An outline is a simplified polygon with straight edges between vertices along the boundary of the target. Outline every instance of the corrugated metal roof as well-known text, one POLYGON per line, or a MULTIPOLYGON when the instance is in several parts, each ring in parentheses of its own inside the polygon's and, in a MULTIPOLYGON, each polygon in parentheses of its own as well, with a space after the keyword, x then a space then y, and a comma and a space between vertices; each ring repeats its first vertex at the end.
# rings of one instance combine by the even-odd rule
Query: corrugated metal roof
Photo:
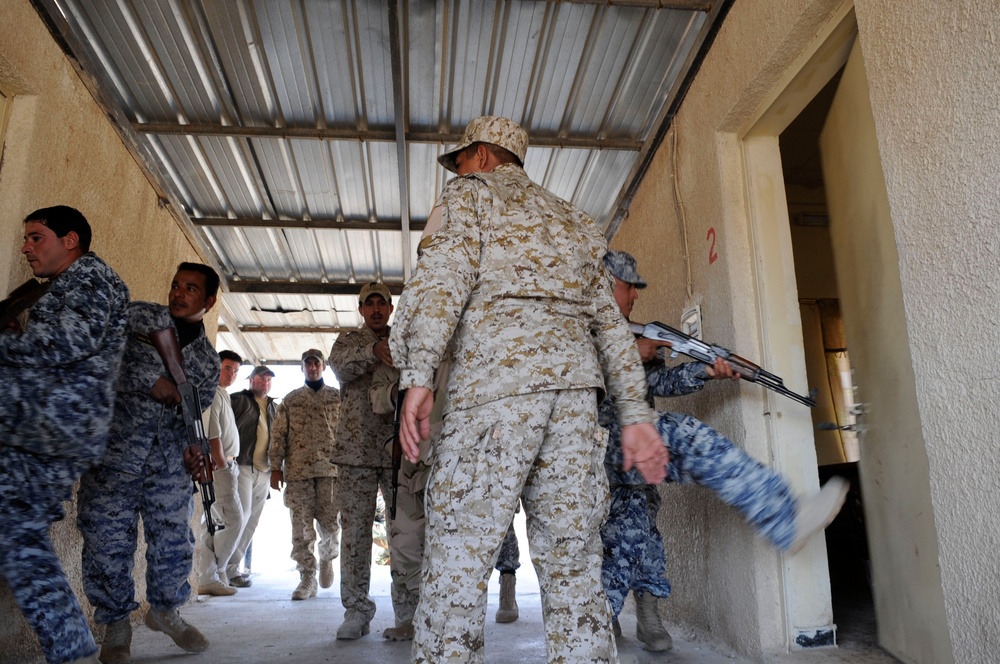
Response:
POLYGON ((361 325, 352 294, 357 284, 378 278, 401 288, 414 262, 419 231, 448 175, 435 161, 472 118, 485 114, 505 115, 522 124, 532 137, 524 168, 531 178, 584 209, 611 231, 638 176, 697 53, 722 10, 723 0, 388 0, 143 0, 35 0, 41 14, 61 36, 65 47, 95 81, 95 95, 119 123, 151 177, 224 277, 220 344, 253 359, 297 360, 304 347, 329 347, 332 331, 361 325))

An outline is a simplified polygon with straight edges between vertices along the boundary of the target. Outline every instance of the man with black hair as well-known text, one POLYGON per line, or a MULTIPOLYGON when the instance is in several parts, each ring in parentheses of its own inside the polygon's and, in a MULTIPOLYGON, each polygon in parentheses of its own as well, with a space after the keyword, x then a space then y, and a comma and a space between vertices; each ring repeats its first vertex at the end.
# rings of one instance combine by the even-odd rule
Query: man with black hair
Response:
POLYGON ((90 250, 91 230, 86 218, 72 207, 58 206, 36 210, 25 218, 22 251, 35 277, 47 280, 47 290, 30 309, 25 329, 0 330, 0 378, 6 393, 0 413, 0 514, 4 515, 0 536, 0 573, 11 589, 16 602, 37 635, 47 661, 97 664, 97 647, 87 621, 63 571, 49 536, 49 526, 64 517, 63 502, 70 499, 73 484, 104 452, 114 401, 113 385, 124 345, 129 291, 118 275, 90 250))
POLYGON ((244 522, 243 511, 238 495, 239 468, 235 458, 239 451, 239 438, 229 393, 225 390, 235 382, 242 359, 236 352, 222 349, 219 353, 220 365, 220 376, 211 407, 204 414, 205 435, 209 440, 215 468, 214 477, 215 502, 212 509, 214 522, 224 527, 213 535, 209 534, 207 527, 200 529, 196 560, 198 594, 225 596, 236 594, 237 589, 229 584, 226 574, 226 567, 240 540, 244 522))
POLYGON ((189 525, 193 510, 191 478, 183 460, 188 440, 179 405, 182 399, 160 356, 150 340, 150 333, 172 328, 177 334, 187 380, 198 388, 202 412, 211 405, 219 379, 219 357, 206 336, 202 319, 215 303, 220 278, 208 265, 181 262, 171 284, 167 306, 146 302, 134 302, 129 306, 124 359, 117 379, 115 408, 107 448, 102 461, 84 475, 79 491, 78 525, 83 537, 82 567, 85 592, 95 609, 95 622, 108 626, 99 657, 104 664, 124 664, 131 661, 131 612, 138 608, 132 574, 137 543, 138 517, 142 515, 146 545, 146 595, 150 608, 145 617, 146 625, 171 637, 177 645, 188 652, 201 652, 208 648, 208 639, 179 616, 178 608, 188 600, 194 538, 189 525))

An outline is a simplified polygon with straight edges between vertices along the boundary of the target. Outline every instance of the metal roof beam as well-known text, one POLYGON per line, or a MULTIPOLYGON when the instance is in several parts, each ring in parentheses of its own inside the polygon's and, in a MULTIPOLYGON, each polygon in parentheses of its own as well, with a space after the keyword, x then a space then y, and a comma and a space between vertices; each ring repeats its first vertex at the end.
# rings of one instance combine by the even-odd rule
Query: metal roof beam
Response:
POLYGON ((235 330, 228 326, 220 325, 218 329, 219 333, 233 333, 237 331, 242 334, 268 334, 273 333, 284 334, 334 334, 355 331, 359 328, 309 326, 269 326, 239 325, 235 330))
MULTIPOLYGON (((302 139, 332 141, 397 142, 397 130, 368 130, 304 127, 263 127, 210 124, 203 123, 183 124, 163 122, 133 123, 131 129, 140 134, 283 139, 302 139)), ((629 138, 602 138, 579 136, 548 136, 530 133, 530 146, 538 147, 639 151, 643 145, 642 141, 629 138)), ((405 141, 412 143, 441 144, 455 144, 461 141, 463 133, 450 133, 405 131, 405 141)))
POLYGON ((566 4, 601 5, 619 7, 657 9, 670 9, 708 12, 718 0, 555 0, 559 3, 566 4))
MULTIPOLYGON (((269 219, 257 217, 252 218, 244 217, 238 218, 216 217, 192 217, 191 221, 198 227, 241 227, 264 228, 297 228, 333 230, 393 231, 401 232, 401 220, 391 218, 372 221, 365 217, 357 217, 338 219, 300 219, 269 219)), ((409 231, 422 231, 426 224, 426 220, 409 220, 409 231)))
POLYGON ((388 18, 390 38, 390 54, 395 122, 395 134, 397 153, 397 164, 402 237, 401 248, 403 275, 404 279, 408 279, 411 273, 410 254, 410 227, 408 181, 408 170, 409 164, 406 139, 406 124, 407 112, 405 108, 404 97, 403 70, 401 50, 401 36, 399 26, 399 11, 398 0, 390 0, 388 8, 388 18))
MULTIPOLYGON (((350 295, 357 296, 362 284, 343 282, 323 282, 268 280, 231 279, 226 282, 230 293, 285 294, 304 295, 350 295)), ((391 294, 398 295, 402 293, 403 284, 399 282, 383 282, 389 289, 391 294)))

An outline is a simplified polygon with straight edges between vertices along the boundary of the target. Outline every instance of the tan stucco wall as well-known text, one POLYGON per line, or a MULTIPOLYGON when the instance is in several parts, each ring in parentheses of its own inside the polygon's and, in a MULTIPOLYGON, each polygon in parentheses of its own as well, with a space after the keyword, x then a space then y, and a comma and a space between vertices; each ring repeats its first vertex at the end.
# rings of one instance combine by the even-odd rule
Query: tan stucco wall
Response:
MULTIPOLYGON (((82 210, 94 230, 92 249, 106 260, 128 284, 133 298, 165 302, 171 276, 181 260, 202 260, 167 209, 160 207, 156 193, 27 0, 4 1, 4 20, 0 22, 0 90, 14 99, 0 166, 0 234, 6 248, 0 251, 0 289, 5 293, 31 275, 19 253, 23 217, 34 209, 64 203, 82 210)), ((26 661, 28 652, 37 653, 37 647, 5 585, 0 584, 0 661, 26 661)), ((80 542, 75 525, 75 505, 67 502, 68 518, 53 527, 55 545, 81 602, 89 610, 80 585, 80 542)), ((216 324, 214 315, 206 323, 213 336, 216 324)))
MULTIPOLYGON (((994 662, 1000 635, 1000 576, 996 572, 998 495, 995 486, 1000 464, 992 444, 1000 419, 990 351, 1000 339, 992 306, 997 296, 996 258, 1000 241, 995 227, 1000 198, 995 179, 1000 160, 1000 124, 995 120, 1000 74, 995 65, 997 22, 994 6, 980 2, 857 0, 856 13, 897 245, 910 351, 930 478, 915 478, 915 486, 930 484, 942 586, 925 588, 929 602, 943 597, 955 662, 994 662)), ((670 135, 658 154, 612 246, 634 252, 651 286, 641 296, 633 318, 674 321, 688 300, 702 302, 705 337, 755 357, 762 340, 740 136, 771 101, 804 50, 843 8, 841 0, 735 2, 675 121, 680 207, 674 194, 670 135), (685 211, 689 250, 683 248, 679 210, 685 211), (709 265, 710 229, 715 228, 717 260, 709 265), (691 261, 691 296, 686 295, 686 255, 691 261)), ((741 652, 755 654, 784 648, 780 604, 788 598, 775 557, 703 491, 667 486, 661 522, 667 542, 668 570, 676 585, 666 616, 721 638, 741 652)), ((765 461, 776 453, 766 444, 768 427, 749 386, 711 386, 702 394, 660 404, 699 416, 765 461)))
POLYGON ((1000 73, 996 66, 998 19, 994 4, 965 0, 946 3, 922 0, 904 4, 889 2, 858 2, 857 18, 896 242, 920 420, 930 468, 930 485, 947 622, 956 663, 996 661, 1000 632, 1000 576, 997 564, 1000 504, 995 484, 1000 470, 995 444, 1000 418, 997 407, 1000 391, 994 369, 982 366, 1000 340, 995 311, 999 284, 996 262, 1000 241, 997 229, 1000 196, 995 175, 1000 171, 1000 124, 997 119, 1000 73))

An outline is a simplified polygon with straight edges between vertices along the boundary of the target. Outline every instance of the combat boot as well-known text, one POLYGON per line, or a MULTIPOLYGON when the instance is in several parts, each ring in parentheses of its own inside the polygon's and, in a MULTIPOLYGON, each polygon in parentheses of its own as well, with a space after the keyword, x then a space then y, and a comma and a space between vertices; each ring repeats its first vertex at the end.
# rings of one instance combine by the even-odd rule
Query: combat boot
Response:
POLYGON ((69 664, 102 664, 99 659, 97 652, 87 657, 81 658, 74 660, 69 664))
POLYGON ((291 599, 297 601, 316 597, 317 593, 317 585, 316 578, 314 573, 307 574, 303 573, 300 581, 297 587, 292 594, 291 599))
POLYGON ((359 614, 353 614, 349 617, 347 617, 342 625, 338 628, 336 636, 337 640, 353 640, 358 639, 370 632, 370 620, 367 620, 359 614))
POLYGON ((510 623, 516 621, 519 616, 519 611, 515 596, 516 576, 512 573, 501 573, 500 578, 500 588, 499 607, 496 613, 495 619, 497 623, 510 623))
POLYGON ((662 624, 657 608, 658 598, 646 592, 639 591, 635 592, 637 623, 637 639, 643 643, 646 650, 656 652, 666 651, 672 649, 672 637, 662 624))
POLYGON ((387 628, 383 633, 383 638, 392 641, 409 641, 413 639, 414 635, 414 629, 412 621, 405 621, 391 628, 387 628))
POLYGON ((329 588, 333 585, 334 579, 333 560, 321 560, 319 568, 319 581, 320 587, 325 588, 323 589, 329 588))
POLYGON ((161 612, 150 608, 145 617, 145 623, 151 630, 162 632, 171 638, 177 646, 188 652, 202 652, 208 649, 209 643, 206 637, 197 629, 182 618, 176 608, 161 612))
POLYGON ((107 624, 99 658, 105 664, 130 664, 131 660, 130 648, 132 636, 132 628, 128 618, 107 624))

